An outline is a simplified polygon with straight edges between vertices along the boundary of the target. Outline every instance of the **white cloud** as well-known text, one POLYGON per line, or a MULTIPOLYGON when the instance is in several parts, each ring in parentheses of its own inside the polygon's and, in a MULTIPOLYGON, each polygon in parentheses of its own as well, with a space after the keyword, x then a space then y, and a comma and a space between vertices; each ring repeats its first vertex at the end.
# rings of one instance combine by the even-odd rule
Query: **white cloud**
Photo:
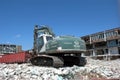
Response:
POLYGON ((18 34, 14 37, 19 38, 21 37, 21 34, 18 34))

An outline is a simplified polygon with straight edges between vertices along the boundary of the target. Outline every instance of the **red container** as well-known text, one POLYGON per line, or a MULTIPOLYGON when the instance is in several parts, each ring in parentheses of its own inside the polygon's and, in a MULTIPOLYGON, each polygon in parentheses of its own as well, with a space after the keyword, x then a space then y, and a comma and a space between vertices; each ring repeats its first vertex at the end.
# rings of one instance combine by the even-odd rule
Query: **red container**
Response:
POLYGON ((18 53, 14 53, 10 54, 0 55, 0 63, 23 63, 29 61, 29 60, 31 57, 31 55, 27 52, 20 52, 18 53))

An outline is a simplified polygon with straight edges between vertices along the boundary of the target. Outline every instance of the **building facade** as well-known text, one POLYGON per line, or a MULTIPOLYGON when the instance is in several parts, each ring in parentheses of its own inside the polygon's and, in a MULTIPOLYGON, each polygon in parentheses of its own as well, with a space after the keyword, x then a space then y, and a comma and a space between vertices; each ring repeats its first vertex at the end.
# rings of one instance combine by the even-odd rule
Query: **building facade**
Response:
POLYGON ((11 53, 15 53, 23 51, 22 50, 22 46, 18 45, 8 44, 0 44, 0 54, 3 54, 8 53, 6 54, 11 53))
POLYGON ((85 55, 86 56, 90 56, 94 58, 104 59, 108 60, 114 58, 120 58, 120 27, 116 28, 108 30, 107 30, 100 32, 88 35, 81 37, 81 38, 85 40, 86 44, 87 51, 85 55))

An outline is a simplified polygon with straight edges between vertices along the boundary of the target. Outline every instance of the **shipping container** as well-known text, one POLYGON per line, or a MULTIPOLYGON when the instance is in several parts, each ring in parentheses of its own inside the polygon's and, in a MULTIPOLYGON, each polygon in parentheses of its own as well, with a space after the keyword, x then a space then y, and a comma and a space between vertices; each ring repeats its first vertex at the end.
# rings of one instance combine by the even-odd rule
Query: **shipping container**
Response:
POLYGON ((18 52, 20 53, 16 53, 8 54, 0 55, 0 63, 21 63, 28 62, 31 57, 31 55, 27 52, 18 52))

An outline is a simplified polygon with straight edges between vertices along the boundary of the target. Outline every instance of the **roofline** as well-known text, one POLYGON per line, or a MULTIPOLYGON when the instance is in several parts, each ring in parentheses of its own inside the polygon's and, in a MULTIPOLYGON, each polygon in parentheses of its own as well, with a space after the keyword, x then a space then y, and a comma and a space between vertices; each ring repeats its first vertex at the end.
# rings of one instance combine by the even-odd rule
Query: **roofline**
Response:
POLYGON ((94 35, 107 32, 116 30, 120 30, 120 27, 115 27, 117 28, 114 28, 102 31, 91 34, 83 36, 80 38, 88 37, 92 35, 94 35))

